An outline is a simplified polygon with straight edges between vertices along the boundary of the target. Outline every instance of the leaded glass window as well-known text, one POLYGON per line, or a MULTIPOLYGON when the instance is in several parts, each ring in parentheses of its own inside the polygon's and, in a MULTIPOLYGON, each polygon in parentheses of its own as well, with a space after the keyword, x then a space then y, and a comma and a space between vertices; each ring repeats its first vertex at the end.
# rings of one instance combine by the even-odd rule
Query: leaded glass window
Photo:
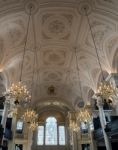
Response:
POLYGON ((57 122, 56 118, 52 117, 50 117, 46 119, 46 131, 45 144, 48 145, 57 145, 57 122))

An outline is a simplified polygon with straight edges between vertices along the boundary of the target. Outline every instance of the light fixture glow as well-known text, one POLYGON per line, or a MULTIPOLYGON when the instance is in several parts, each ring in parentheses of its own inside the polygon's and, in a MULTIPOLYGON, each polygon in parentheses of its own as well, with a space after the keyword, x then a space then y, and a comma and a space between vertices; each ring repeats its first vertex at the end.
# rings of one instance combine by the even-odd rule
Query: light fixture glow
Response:
POLYGON ((8 90, 6 94, 10 96, 10 98, 14 99, 15 104, 19 104, 19 103, 24 101, 25 102, 30 102, 31 98, 31 95, 30 95, 28 90, 27 89, 25 85, 24 85, 20 82, 16 83, 18 84, 12 84, 10 88, 8 90))

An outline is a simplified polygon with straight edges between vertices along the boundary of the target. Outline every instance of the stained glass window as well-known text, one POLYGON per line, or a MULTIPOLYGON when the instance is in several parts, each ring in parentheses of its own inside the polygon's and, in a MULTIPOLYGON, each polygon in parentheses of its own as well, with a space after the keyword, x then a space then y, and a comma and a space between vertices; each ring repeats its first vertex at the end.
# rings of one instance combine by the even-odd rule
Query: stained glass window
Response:
POLYGON ((37 145, 43 145, 44 143, 44 126, 38 126, 38 134, 37 141, 37 145))
POLYGON ((63 126, 59 126, 59 145, 65 145, 65 127, 63 126))
POLYGON ((50 117, 46 119, 46 131, 45 144, 48 145, 57 145, 57 122, 56 118, 52 117, 50 117))

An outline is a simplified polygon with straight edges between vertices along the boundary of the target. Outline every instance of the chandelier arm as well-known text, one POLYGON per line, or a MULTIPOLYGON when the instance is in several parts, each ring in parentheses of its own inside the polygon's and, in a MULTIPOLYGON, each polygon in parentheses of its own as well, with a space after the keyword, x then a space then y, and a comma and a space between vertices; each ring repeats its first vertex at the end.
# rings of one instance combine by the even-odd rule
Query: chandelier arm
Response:
POLYGON ((87 14, 87 12, 86 8, 84 8, 87 19, 89 27, 91 34, 91 35, 93 42, 96 54, 98 61, 99 66, 102 74, 102 78, 104 82, 105 78, 103 72, 102 66, 100 61, 100 57, 99 56, 98 51, 94 37, 92 29, 89 18, 87 14))
POLYGON ((21 70, 20 77, 20 82, 22 80, 23 68, 24 61, 26 50, 27 42, 28 38, 28 34, 30 23, 31 16, 32 6, 30 8, 29 18, 28 19, 27 26, 26 35, 26 39, 24 45, 23 53, 21 66, 21 70))
POLYGON ((78 75, 78 79, 80 84, 79 83, 80 86, 79 87, 80 89, 81 99, 83 99, 82 89, 80 76, 78 63, 77 53, 77 49, 75 47, 75 51, 76 63, 77 71, 78 75))

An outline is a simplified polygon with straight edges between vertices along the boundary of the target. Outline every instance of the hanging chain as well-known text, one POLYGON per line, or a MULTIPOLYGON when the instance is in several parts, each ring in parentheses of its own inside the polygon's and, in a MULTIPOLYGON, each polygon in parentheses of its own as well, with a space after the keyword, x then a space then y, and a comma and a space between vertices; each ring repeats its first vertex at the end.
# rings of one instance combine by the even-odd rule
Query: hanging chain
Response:
POLYGON ((90 29, 91 35, 95 49, 98 61, 99 65, 102 75, 102 79, 105 80, 105 78, 103 72, 102 66, 100 62, 100 58, 98 52, 98 51, 94 37, 92 29, 89 18, 87 14, 87 12, 86 8, 84 8, 87 18, 88 24, 90 29))
POLYGON ((76 63, 77 71, 78 75, 78 79, 80 84, 79 83, 80 87, 79 85, 80 88, 81 100, 83 97, 82 91, 81 82, 79 70, 78 62, 77 53, 77 49, 75 47, 75 51, 76 63))
POLYGON ((32 7, 30 7, 30 11, 27 25, 26 38, 24 45, 23 55, 22 60, 21 68, 20 81, 22 80, 23 68, 24 61, 26 50, 27 42, 28 38, 28 34, 30 23, 31 15, 32 7))

